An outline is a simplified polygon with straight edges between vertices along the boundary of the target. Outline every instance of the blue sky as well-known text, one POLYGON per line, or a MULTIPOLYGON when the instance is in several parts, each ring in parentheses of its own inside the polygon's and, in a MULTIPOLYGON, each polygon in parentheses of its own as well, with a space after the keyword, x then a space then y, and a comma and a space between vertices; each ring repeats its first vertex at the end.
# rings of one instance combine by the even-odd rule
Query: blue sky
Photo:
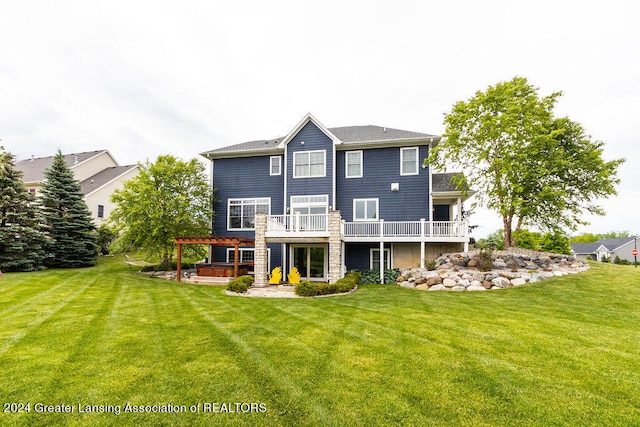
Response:
MULTIPOLYGON (((605 158, 627 158, 620 172, 619 195, 603 202, 608 216, 589 218, 591 226, 579 230, 599 232, 626 230, 639 234, 640 198, 640 151, 638 147, 640 91, 640 32, 633 2, 614 0, 606 2, 561 0, 530 2, 504 1, 326 1, 320 2, 270 1, 55 1, 4 2, 0 23, 0 144, 20 158, 52 155, 59 148, 68 153, 107 148, 122 165, 153 159, 161 154, 173 154, 186 159, 215 148, 252 139, 271 138, 286 134, 308 111, 329 127, 372 124, 428 133, 443 133, 443 116, 457 102, 500 81, 523 75, 545 95, 562 90, 556 113, 580 122, 595 139, 606 141, 605 158)), ((496 214, 479 209, 472 221, 482 225, 474 234, 479 237, 502 227, 496 214)))

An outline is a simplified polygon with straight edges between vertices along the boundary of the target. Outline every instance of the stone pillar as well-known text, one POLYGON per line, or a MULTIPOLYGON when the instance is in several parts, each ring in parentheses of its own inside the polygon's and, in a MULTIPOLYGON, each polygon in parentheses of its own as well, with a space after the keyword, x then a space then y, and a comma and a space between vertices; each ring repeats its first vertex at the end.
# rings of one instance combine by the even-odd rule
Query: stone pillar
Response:
POLYGON ((342 223, 340 211, 331 211, 329 215, 329 260, 328 258, 329 266, 328 279, 329 283, 334 283, 342 277, 342 238, 341 234, 342 230, 342 223))
POLYGON ((254 287, 264 287, 268 286, 268 253, 266 241, 267 215, 263 213, 256 213, 255 218, 255 242, 254 265, 254 287))

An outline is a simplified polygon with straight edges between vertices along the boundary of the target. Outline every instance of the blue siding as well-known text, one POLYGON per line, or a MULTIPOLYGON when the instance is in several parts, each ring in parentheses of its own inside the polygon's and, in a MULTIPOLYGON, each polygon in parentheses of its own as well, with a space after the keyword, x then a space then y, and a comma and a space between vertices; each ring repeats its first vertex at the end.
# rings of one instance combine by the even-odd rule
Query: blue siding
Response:
POLYGON ((329 206, 335 205, 332 199, 333 187, 333 141, 316 126, 309 121, 296 135, 289 143, 287 147, 287 169, 286 173, 287 181, 287 205, 289 205, 291 196, 300 195, 329 195, 329 206), (326 177, 310 178, 293 178, 293 152, 312 151, 314 150, 325 150, 326 172, 326 177), (300 144, 304 141, 304 145, 300 144))
POLYGON ((254 231, 241 231, 235 230, 227 231, 227 211, 229 198, 258 198, 271 197, 271 215, 283 214, 283 175, 275 176, 269 176, 270 156, 261 156, 253 157, 229 159, 215 159, 214 164, 214 173, 213 182, 216 200, 214 204, 215 217, 214 222, 214 234, 222 236, 227 235, 254 238, 254 231))
POLYGON ((346 221, 353 221, 353 198, 379 198, 379 216, 386 221, 417 221, 422 218, 429 220, 429 168, 422 169, 421 164, 422 160, 428 156, 428 146, 420 146, 419 151, 419 160, 420 164, 418 175, 400 176, 400 147, 363 150, 363 178, 345 178, 345 151, 338 151, 336 162, 337 201, 336 208, 341 211, 342 218, 346 221), (391 183, 399 183, 399 191, 391 191, 391 183))
MULTIPOLYGON (((355 269, 360 270, 366 270, 370 269, 370 249, 374 248, 379 249, 379 243, 347 243, 345 246, 345 265, 347 271, 355 269)), ((391 249, 391 245, 387 243, 384 247, 387 249, 391 249)))

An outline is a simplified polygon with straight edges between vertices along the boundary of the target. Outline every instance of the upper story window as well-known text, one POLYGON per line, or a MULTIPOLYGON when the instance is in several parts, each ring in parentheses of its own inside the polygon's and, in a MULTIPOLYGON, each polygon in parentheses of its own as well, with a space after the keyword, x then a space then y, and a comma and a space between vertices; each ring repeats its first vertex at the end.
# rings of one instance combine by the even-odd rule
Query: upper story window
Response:
POLYGON ((104 205, 98 205, 98 210, 97 214, 98 218, 104 218, 104 205))
POLYGON ((251 230, 255 229, 255 213, 261 213, 270 214, 270 198, 258 198, 256 199, 228 199, 228 230, 251 230))
POLYGON ((326 154, 325 150, 318 150, 314 151, 293 152, 293 160, 294 166, 293 177, 296 178, 322 177, 326 176, 326 154))
POLYGON ((361 178, 363 175, 363 151, 350 151, 345 153, 345 178, 361 178))
POLYGON ((271 156, 270 159, 270 175, 272 176, 277 175, 281 175, 281 157, 279 156, 271 156))
POLYGON ((400 149, 400 175, 418 175, 418 147, 406 147, 400 149))
POLYGON ((378 209, 378 199, 353 199, 353 221, 363 221, 378 220, 379 216, 378 209))

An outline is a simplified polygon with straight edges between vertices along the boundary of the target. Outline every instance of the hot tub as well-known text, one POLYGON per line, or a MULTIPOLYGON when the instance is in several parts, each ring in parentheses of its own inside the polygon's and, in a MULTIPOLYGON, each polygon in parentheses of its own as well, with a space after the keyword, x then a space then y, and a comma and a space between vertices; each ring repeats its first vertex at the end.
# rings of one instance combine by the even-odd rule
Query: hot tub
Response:
MULTIPOLYGON (((196 264, 197 272, 198 276, 227 277, 234 277, 234 263, 220 262, 214 262, 212 263, 204 263, 196 264)), ((248 270, 250 265, 246 263, 238 263, 238 275, 240 276, 248 274, 248 270)))

